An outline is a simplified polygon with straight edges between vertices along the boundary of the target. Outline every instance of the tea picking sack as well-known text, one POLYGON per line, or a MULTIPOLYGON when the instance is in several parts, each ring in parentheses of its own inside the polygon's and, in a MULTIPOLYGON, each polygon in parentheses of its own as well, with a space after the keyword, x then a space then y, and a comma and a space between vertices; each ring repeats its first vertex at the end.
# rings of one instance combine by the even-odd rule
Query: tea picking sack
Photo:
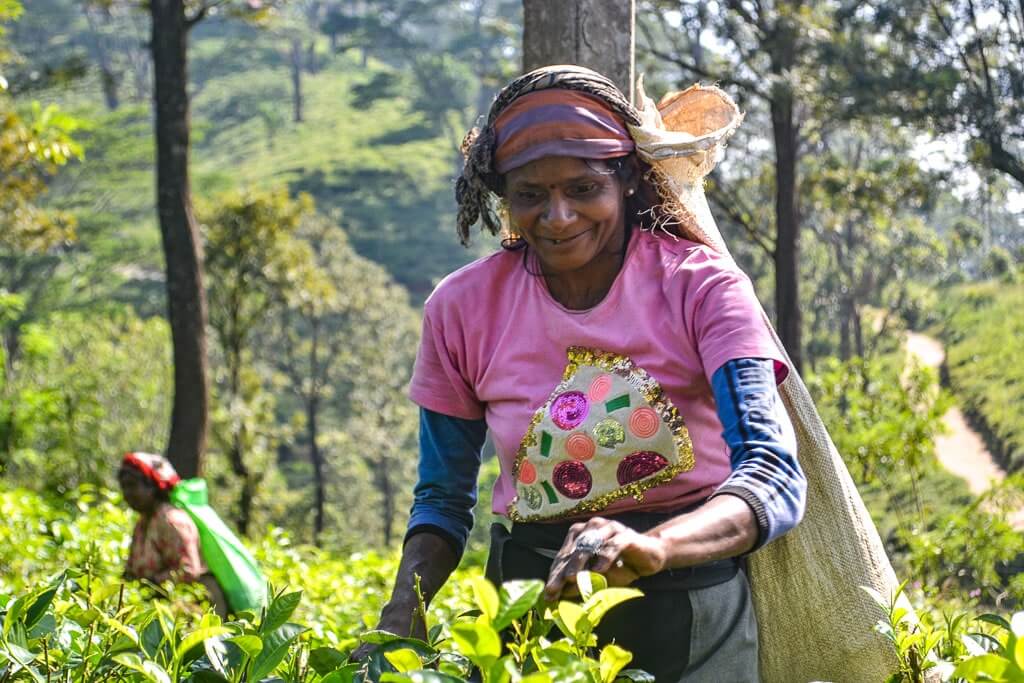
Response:
MULTIPOLYGON (((808 480, 807 505, 803 521, 793 530, 749 556, 748 564, 759 630, 761 676, 764 683, 802 683, 812 681, 863 683, 886 680, 897 667, 893 645, 873 629, 883 614, 862 585, 888 597, 899 587, 877 532, 844 463, 835 448, 800 376, 793 370, 779 388, 797 436, 799 461, 808 480)), ((726 255, 728 251, 709 209, 703 190, 703 179, 714 166, 726 140, 742 122, 742 115, 730 97, 718 88, 697 85, 665 97, 657 107, 646 95, 641 81, 637 89, 643 125, 629 128, 639 154, 672 192, 663 198, 688 219, 682 230, 726 255)), ((773 329, 773 335, 784 358, 789 358, 773 329)))
POLYGON ((247 610, 257 611, 266 605, 266 581, 252 555, 208 503, 207 484, 203 479, 181 480, 171 491, 171 504, 187 512, 197 526, 200 539, 200 549, 204 560, 224 592, 232 613, 247 610))

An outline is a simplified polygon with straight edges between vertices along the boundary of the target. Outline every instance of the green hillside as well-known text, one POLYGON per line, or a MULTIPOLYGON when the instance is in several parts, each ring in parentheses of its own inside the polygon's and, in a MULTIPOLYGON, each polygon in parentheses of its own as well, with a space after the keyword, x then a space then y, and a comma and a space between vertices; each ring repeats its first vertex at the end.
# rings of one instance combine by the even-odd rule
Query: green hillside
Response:
MULTIPOLYGON (((452 196, 455 148, 436 122, 414 105, 412 80, 402 72, 371 57, 364 63, 360 50, 330 53, 324 38, 316 40, 316 67, 302 77, 303 122, 293 122, 289 67, 282 38, 270 30, 220 21, 195 30, 190 50, 192 90, 192 189, 200 200, 237 187, 287 186, 292 193, 309 192, 320 210, 344 226, 358 252, 381 263, 420 301, 444 274, 493 247, 493 242, 468 252, 454 238, 452 196)), ((153 142, 148 102, 124 101, 114 112, 104 108, 98 75, 90 71, 70 84, 33 93, 43 102, 55 103, 84 120, 86 128, 77 136, 85 147, 86 159, 64 170, 51 187, 49 203, 71 211, 79 218, 80 249, 100 255, 128 280, 162 264, 155 218, 153 142), (119 271, 117 264, 133 267, 119 271)), ((46 17, 31 11, 13 36, 17 48, 37 34, 31 21, 42 22, 46 17)), ((52 16, 60 16, 68 4, 50 1, 52 16)), ((62 47, 71 51, 73 34, 69 31, 62 47)), ((145 289, 145 279, 128 286, 145 289)))

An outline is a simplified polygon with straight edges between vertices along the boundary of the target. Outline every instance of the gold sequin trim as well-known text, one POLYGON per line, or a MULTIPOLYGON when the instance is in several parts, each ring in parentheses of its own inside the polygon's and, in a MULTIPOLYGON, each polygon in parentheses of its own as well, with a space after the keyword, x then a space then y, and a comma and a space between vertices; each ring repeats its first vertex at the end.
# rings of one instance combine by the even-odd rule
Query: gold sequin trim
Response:
POLYGON ((546 403, 536 411, 520 444, 512 470, 513 480, 517 482, 521 463, 527 459, 527 450, 537 444, 535 429, 557 396, 567 390, 580 366, 594 366, 619 376, 640 393, 670 429, 675 443, 679 461, 659 471, 650 477, 618 488, 610 492, 581 502, 572 508, 553 515, 533 514, 523 515, 517 510, 518 494, 509 502, 507 510, 510 520, 525 522, 560 519, 603 510, 612 503, 630 496, 642 503, 646 490, 667 482, 684 472, 692 470, 695 464, 692 444, 682 416, 668 398, 658 382, 626 356, 589 348, 573 346, 567 349, 568 362, 559 385, 552 391, 546 403))

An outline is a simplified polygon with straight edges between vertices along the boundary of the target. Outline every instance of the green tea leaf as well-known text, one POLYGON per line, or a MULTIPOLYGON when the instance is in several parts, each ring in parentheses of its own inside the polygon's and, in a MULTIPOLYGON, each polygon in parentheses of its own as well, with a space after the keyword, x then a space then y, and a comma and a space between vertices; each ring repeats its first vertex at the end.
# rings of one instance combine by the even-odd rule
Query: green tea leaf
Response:
POLYGON ((286 623, 294 612, 301 600, 302 591, 295 591, 295 592, 283 594, 274 599, 267 611, 266 617, 261 625, 259 629, 261 634, 265 634, 273 632, 286 623))
POLYGON ((346 664, 347 658, 342 652, 330 647, 319 647, 312 650, 309 655, 308 663, 319 675, 324 676, 342 667, 346 664))
POLYGON ((63 583, 66 577, 66 573, 61 573, 51 584, 40 593, 26 610, 23 622, 27 630, 31 629, 42 617, 50 606, 57 592, 63 583))
POLYGON ((291 645, 306 628, 296 624, 286 623, 273 632, 263 637, 263 649, 255 659, 251 673, 251 680, 261 680, 273 671, 282 661, 291 645))
POLYGON ((458 678, 439 672, 427 670, 422 670, 403 673, 386 672, 381 675, 379 679, 381 683, 464 683, 463 679, 458 678))
POLYGON ((416 652, 410 648, 403 648, 383 653, 385 657, 398 672, 407 672, 417 670, 422 668, 423 664, 416 652))
POLYGON ((248 657, 253 658, 257 657, 263 649, 264 645, 262 640, 258 636, 252 635, 244 635, 231 638, 227 641, 233 643, 241 649, 248 657))
POLYGON ((631 653, 611 642, 602 649, 599 656, 600 672, 600 678, 603 683, 613 683, 619 673, 633 658, 631 653))
POLYGON ((1010 662, 995 654, 990 653, 977 657, 973 657, 959 663, 953 673, 953 678, 965 678, 969 680, 976 680, 980 675, 985 674, 995 680, 1001 680, 1009 667, 1010 662))
POLYGON ((493 661, 501 655, 501 644, 499 635, 491 626, 477 622, 458 622, 451 627, 452 637, 461 652, 470 659, 482 669, 489 667, 493 661))
POLYGON ((470 580, 475 599, 476 604, 489 621, 493 622, 498 612, 499 606, 499 596, 493 585, 485 578, 478 576, 473 576, 470 580))
POLYGON ((223 640, 217 636, 204 641, 203 645, 207 658, 213 667, 218 673, 226 675, 228 667, 227 664, 227 650, 223 640))
POLYGON ((492 622, 492 626, 499 631, 507 627, 515 620, 520 618, 536 605, 543 591, 543 582, 536 580, 517 580, 503 583, 500 591, 498 612, 492 622))
POLYGON ((164 669, 158 664, 150 660, 143 660, 137 655, 133 653, 122 653, 112 658, 117 662, 130 669, 142 674, 147 680, 156 683, 170 683, 170 677, 164 669))
POLYGON ((584 571, 576 576, 576 582, 582 598, 585 601, 591 597, 595 592, 606 589, 608 586, 606 576, 594 572, 584 571))
POLYGON ((616 587, 602 590, 595 593, 584 603, 583 608, 592 626, 597 626, 608 610, 626 601, 637 598, 642 597, 643 593, 637 589, 616 587))
POLYGON ((1010 622, 1000 615, 992 613, 986 613, 976 617, 976 620, 995 625, 1011 633, 1013 632, 1010 622))
POLYGON ((229 634, 231 630, 222 626, 216 626, 197 629, 189 634, 183 639, 175 650, 174 657, 176 662, 184 662, 184 658, 192 649, 201 644, 207 639, 229 634))
POLYGON ((325 676, 321 679, 320 683, 353 683, 355 675, 362 666, 358 662, 341 667, 325 676))
POLYGON ((557 606, 557 613, 566 634, 574 639, 578 640, 578 629, 580 620, 585 617, 585 613, 584 608, 575 603, 567 601, 562 601, 557 606))

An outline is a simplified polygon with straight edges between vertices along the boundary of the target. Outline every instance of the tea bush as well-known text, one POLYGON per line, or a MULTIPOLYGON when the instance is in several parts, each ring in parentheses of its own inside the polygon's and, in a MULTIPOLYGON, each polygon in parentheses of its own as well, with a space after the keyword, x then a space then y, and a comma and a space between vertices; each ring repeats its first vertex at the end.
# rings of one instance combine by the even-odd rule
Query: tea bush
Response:
POLYGON ((989 282, 962 286, 949 290, 942 300, 940 333, 947 347, 946 367, 952 391, 963 401, 966 411, 982 427, 990 447, 1011 471, 1024 467, 1024 369, 1019 362, 1021 341, 1024 336, 1024 285, 1001 282, 989 282))

